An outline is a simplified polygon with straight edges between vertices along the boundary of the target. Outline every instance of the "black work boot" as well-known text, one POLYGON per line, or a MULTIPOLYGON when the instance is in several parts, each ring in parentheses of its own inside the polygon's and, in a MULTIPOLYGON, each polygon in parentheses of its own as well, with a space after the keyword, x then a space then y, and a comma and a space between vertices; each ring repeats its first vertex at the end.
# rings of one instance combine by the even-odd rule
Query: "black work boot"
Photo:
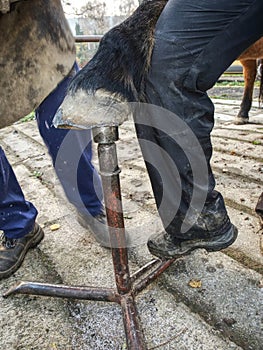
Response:
POLYGON ((169 258, 179 257, 187 255, 192 251, 196 249, 201 248, 205 249, 209 252, 214 251, 218 251, 227 247, 233 243, 236 240, 238 231, 234 225, 230 223, 230 225, 226 226, 224 230, 220 230, 221 234, 212 237, 200 238, 188 239, 184 240, 173 236, 164 231, 160 233, 154 235, 150 237, 147 244, 150 252, 157 257, 171 259, 169 258))
POLYGON ((8 277, 12 274, 19 268, 23 261, 28 250, 38 245, 43 238, 44 237, 44 233, 41 227, 36 223, 35 224, 33 230, 23 237, 22 238, 14 239, 7 238, 4 234, 2 240, 0 247, 0 279, 8 277))
POLYGON ((166 227, 166 231, 151 236, 148 241, 148 248, 152 254, 162 258, 170 258, 183 256, 188 254, 195 249, 200 248, 206 249, 208 251, 217 251, 225 248, 233 243, 237 237, 237 230, 228 217, 224 202, 222 195, 216 191, 212 191, 204 205, 201 213, 196 217, 194 216, 187 219, 185 217, 182 213, 177 212, 171 224, 166 227), (187 220, 189 228, 186 232, 182 232, 182 223, 187 220))

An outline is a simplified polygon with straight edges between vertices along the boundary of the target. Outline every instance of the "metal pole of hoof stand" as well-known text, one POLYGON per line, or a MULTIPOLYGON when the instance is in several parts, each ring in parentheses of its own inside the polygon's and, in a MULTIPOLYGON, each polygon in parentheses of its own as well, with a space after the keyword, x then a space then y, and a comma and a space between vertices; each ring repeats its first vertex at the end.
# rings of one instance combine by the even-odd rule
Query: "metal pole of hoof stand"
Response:
POLYGON ((118 165, 115 141, 118 140, 118 126, 94 127, 93 132, 94 141, 98 144, 98 155, 104 195, 111 248, 114 271, 117 290, 110 288, 103 288, 87 286, 82 287, 76 286, 70 286, 31 282, 21 282, 7 291, 3 297, 7 297, 13 294, 26 294, 78 299, 87 300, 115 302, 121 305, 122 310, 123 320, 127 343, 128 350, 146 350, 147 348, 142 329, 139 316, 136 305, 135 297, 162 273, 166 269, 170 266, 175 259, 167 260, 154 259, 130 276, 126 243, 119 176, 120 170, 118 165))

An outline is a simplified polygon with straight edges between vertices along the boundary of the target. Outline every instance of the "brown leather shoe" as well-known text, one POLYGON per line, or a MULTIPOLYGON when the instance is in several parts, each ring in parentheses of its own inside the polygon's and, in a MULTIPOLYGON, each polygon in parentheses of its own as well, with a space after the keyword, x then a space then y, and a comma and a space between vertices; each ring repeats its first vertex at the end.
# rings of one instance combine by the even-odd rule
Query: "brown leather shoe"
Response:
POLYGON ((14 239, 10 239, 3 235, 2 240, 0 244, 0 279, 8 277, 14 273, 21 265, 23 261, 28 250, 38 245, 43 238, 44 237, 44 233, 41 227, 36 223, 35 224, 34 229, 22 238, 14 239))

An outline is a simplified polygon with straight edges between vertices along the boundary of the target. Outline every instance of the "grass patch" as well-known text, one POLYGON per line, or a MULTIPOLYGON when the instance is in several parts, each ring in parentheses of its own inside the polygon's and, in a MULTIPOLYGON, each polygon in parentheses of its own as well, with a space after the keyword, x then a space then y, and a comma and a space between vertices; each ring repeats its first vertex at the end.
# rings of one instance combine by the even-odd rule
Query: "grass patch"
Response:
POLYGON ((210 98, 215 99, 227 99, 225 100, 229 99, 229 95, 227 94, 223 94, 221 95, 209 95, 210 98))
POLYGON ((260 145, 263 143, 259 140, 255 140, 251 142, 253 143, 251 144, 256 145, 260 145))
POLYGON ((35 120, 35 113, 34 111, 32 112, 26 116, 20 119, 19 122, 23 123, 28 122, 34 120, 35 120))
MULTIPOLYGON (((230 81, 226 79, 227 80, 218 81, 215 85, 215 87, 244 87, 244 81, 238 81, 236 80, 230 81)), ((255 81, 254 86, 254 87, 258 87, 260 86, 260 82, 259 81, 255 81)))

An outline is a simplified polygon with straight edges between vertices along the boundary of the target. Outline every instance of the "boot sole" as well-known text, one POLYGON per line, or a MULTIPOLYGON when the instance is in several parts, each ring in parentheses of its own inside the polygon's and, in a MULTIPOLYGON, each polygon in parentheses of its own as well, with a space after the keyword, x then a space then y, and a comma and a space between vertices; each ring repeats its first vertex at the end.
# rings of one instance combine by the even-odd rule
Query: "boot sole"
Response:
POLYGON ((29 249, 35 248, 42 240, 44 237, 44 232, 40 226, 38 226, 38 230, 37 231, 30 241, 27 242, 23 251, 19 257, 15 265, 14 265, 8 270, 4 272, 0 273, 0 279, 6 278, 13 274, 14 272, 18 270, 24 260, 25 256, 29 249))

